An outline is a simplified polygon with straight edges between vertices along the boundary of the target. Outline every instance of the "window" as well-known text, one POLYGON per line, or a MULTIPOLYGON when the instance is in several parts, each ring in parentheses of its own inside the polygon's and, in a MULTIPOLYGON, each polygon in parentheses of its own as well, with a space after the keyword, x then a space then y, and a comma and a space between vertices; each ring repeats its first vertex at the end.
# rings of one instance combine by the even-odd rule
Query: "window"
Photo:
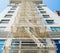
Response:
POLYGON ((8 13, 14 13, 14 11, 8 11, 8 13))
POLYGON ((49 24, 53 24, 54 22, 54 20, 47 20, 45 21, 49 24))
POLYGON ((16 10, 17 6, 11 6, 13 7, 9 10, 16 10))
POLYGON ((16 8, 12 8, 9 10, 16 10, 16 8))
POLYGON ((24 43, 36 43, 34 42, 21 42, 24 43))
POLYGON ((54 31, 60 31, 60 27, 51 27, 51 30, 54 31))
POLYGON ((38 46, 34 43, 36 42, 22 42, 21 44, 24 46, 38 46))
POLYGON ((13 8, 17 8, 17 6, 12 6, 13 8))
POLYGON ((43 15, 44 18, 49 18, 51 16, 47 15, 43 15))
POLYGON ((40 11, 40 13, 46 13, 46 11, 40 11))
POLYGON ((43 7, 38 5, 37 8, 41 8, 43 7))
POLYGON ((0 21, 0 25, 2 23, 7 23, 11 20, 7 19, 3 19, 0 21))
POLYGON ((13 16, 11 15, 6 15, 3 17, 7 18, 11 18, 13 16))
POLYGON ((0 30, 4 30, 6 27, 4 26, 0 26, 0 30))
POLYGON ((45 10, 43 8, 39 8, 39 10, 45 10))
POLYGON ((10 21, 10 19, 3 19, 0 21, 10 21))

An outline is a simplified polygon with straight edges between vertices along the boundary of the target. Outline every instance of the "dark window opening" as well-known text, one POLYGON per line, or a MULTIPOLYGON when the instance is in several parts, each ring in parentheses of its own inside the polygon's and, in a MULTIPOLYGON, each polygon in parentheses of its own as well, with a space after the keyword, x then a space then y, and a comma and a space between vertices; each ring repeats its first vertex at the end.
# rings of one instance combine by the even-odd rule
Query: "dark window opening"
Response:
POLYGON ((7 18, 11 18, 13 16, 11 15, 6 15, 3 17, 7 18))
POLYGON ((22 42, 22 44, 21 42, 22 46, 36 46, 38 45, 34 42, 22 42))
POLYGON ((0 21, 11 21, 8 19, 3 19, 0 21))
POLYGON ((39 10, 45 10, 43 8, 39 8, 39 10))
POLYGON ((46 11, 40 11, 40 13, 46 13, 46 11))
POLYGON ((8 11, 8 13, 14 13, 14 11, 8 11))
POLYGON ((44 18, 50 18, 50 16, 48 15, 43 15, 44 18))
POLYGON ((7 23, 11 20, 4 19, 3 18, 0 22, 1 23, 7 23))
POLYGON ((38 5, 37 8, 41 8, 43 7, 38 5))
POLYGON ((12 8, 9 10, 16 10, 16 8, 12 8))
POLYGON ((54 22, 54 20, 47 20, 45 21, 49 24, 53 24, 54 22))
POLYGON ((17 8, 17 6, 12 6, 13 8, 17 8))

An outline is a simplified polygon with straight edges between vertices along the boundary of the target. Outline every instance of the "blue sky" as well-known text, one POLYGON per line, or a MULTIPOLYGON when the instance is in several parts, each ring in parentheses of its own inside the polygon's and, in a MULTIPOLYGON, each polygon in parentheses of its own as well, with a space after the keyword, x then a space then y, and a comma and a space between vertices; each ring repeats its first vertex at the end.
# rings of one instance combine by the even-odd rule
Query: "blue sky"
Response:
POLYGON ((1 12, 5 9, 3 8, 7 8, 5 7, 9 4, 9 0, 0 0, 0 12, 1 12))
POLYGON ((43 0, 44 2, 43 3, 47 5, 52 11, 59 10, 60 10, 60 0, 43 0))
MULTIPOLYGON (((59 10, 60 10, 60 0, 43 0, 43 3, 47 5, 52 11, 59 10)), ((0 12, 1 12, 5 9, 3 8, 7 8, 5 7, 9 4, 9 0, 0 0, 0 12)))

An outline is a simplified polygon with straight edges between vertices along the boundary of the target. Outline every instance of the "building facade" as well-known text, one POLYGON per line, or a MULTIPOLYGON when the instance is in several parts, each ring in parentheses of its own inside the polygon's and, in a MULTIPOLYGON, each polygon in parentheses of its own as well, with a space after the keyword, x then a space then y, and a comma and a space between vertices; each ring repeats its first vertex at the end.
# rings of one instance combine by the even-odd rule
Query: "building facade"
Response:
POLYGON ((0 42, 2 42, 2 45, 0 45, 1 46, 0 51, 0 53, 58 53, 60 52, 59 47, 60 49, 60 40, 59 42, 60 36, 60 22, 59 17, 54 14, 56 13, 54 13, 45 5, 44 5, 42 0, 10 0, 10 3, 7 7, 0 15, 0 40, 1 40, 0 42))

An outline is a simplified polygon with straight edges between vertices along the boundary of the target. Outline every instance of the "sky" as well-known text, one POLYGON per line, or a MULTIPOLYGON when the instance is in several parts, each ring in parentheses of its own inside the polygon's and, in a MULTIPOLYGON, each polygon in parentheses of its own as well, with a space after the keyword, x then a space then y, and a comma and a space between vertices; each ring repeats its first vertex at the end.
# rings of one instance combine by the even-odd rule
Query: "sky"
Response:
POLYGON ((47 5, 52 11, 60 10, 60 0, 43 0, 43 3, 47 5))
MULTIPOLYGON (((43 3, 47 5, 52 11, 60 10, 60 0, 43 0, 43 3)), ((9 0, 0 0, 0 12, 1 12, 6 8, 9 3, 9 0)))
POLYGON ((0 13, 6 8, 9 3, 9 0, 0 0, 0 13))

